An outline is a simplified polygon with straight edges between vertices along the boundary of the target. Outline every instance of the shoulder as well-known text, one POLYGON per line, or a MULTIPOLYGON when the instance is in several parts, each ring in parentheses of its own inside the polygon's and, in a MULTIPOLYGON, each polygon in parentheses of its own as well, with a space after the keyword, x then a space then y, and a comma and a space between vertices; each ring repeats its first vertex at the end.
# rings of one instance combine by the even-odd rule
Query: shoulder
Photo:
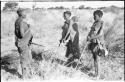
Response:
POLYGON ((62 29, 66 29, 69 25, 69 22, 67 21, 65 21, 63 27, 62 25, 62 29))
POLYGON ((102 20, 98 22, 101 24, 103 24, 105 22, 102 20))
POLYGON ((99 22, 95 22, 96 27, 97 26, 101 26, 103 23, 103 21, 97 21, 99 22))
POLYGON ((19 24, 21 28, 25 28, 29 27, 29 26, 26 21, 22 19, 19 24))
POLYGON ((17 18, 15 22, 16 27, 17 26, 21 24, 22 20, 21 18, 17 18))
POLYGON ((78 24, 76 23, 73 24, 73 29, 76 31, 78 31, 78 24))
POLYGON ((71 21, 70 20, 66 20, 65 22, 64 20, 64 25, 69 25, 71 21))
POLYGON ((99 23, 99 24, 102 28, 104 21, 101 20, 99 23))
POLYGON ((22 19, 21 24, 27 24, 27 21, 24 19, 22 19))
POLYGON ((19 18, 17 18, 15 22, 15 23, 19 23, 21 19, 19 18))
POLYGON ((63 30, 65 27, 66 21, 65 21, 62 27, 63 30))

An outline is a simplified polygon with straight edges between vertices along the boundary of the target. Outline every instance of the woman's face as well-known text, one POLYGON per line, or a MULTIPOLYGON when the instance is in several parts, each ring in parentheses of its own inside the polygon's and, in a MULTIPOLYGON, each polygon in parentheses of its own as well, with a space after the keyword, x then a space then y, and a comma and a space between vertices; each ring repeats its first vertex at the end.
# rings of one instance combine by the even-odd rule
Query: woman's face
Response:
POLYGON ((99 15, 95 14, 94 17, 95 22, 96 21, 100 20, 100 19, 99 15))
POLYGON ((71 15, 65 14, 64 13, 64 18, 65 20, 69 20, 70 16, 71 15))

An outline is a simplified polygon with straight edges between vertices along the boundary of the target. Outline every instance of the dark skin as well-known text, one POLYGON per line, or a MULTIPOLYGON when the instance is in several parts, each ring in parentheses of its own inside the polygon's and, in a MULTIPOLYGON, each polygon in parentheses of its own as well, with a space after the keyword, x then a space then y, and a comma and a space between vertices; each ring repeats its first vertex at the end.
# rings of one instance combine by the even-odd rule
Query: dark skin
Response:
MULTIPOLYGON (((69 14, 65 14, 63 15, 64 19, 64 20, 69 21, 70 19, 70 15, 69 14)), ((62 40, 61 38, 60 43, 64 42, 64 38, 66 37, 62 37, 62 40)))
POLYGON ((95 72, 95 76, 94 74, 95 78, 98 74, 98 64, 97 57, 98 59, 97 53, 93 52, 92 52, 94 61, 95 72))
MULTIPOLYGON (((22 20, 27 17, 26 16, 23 12, 22 12, 21 11, 18 15, 19 18, 17 18, 22 20)), ((24 37, 26 33, 25 33, 23 28, 20 28, 21 33, 22 37, 24 37)), ((22 26, 22 22, 21 25, 19 26, 22 26)))
POLYGON ((26 16, 24 12, 23 11, 18 13, 17 13, 19 17, 16 21, 15 24, 15 39, 16 39, 15 43, 19 53, 20 53, 20 62, 22 71, 22 75, 21 78, 24 78, 26 76, 24 75, 29 75, 30 73, 30 71, 25 74, 25 69, 28 70, 26 69, 30 69, 30 64, 32 61, 32 55, 30 51, 32 50, 28 47, 30 46, 29 41, 30 43, 33 37, 30 31, 30 26, 31 25, 27 24, 25 17, 26 19, 26 16), (28 67, 25 65, 29 65, 29 67, 28 67), (28 61, 27 59, 28 57, 28 61))
MULTIPOLYGON (((97 54, 98 56, 98 51, 94 51, 97 49, 94 50, 93 48, 92 52, 94 61, 95 72, 96 73, 92 76, 97 77, 98 73, 98 58, 97 54)), ((87 39, 88 41, 99 38, 100 36, 101 38, 101 33, 98 34, 90 36, 92 37, 88 36, 87 39)), ((94 17, 95 22, 96 21, 100 21, 101 19, 102 18, 98 16, 100 15, 95 14, 94 17)), ((95 47, 97 44, 91 44, 95 47)))
MULTIPOLYGON (((29 26, 30 27, 31 26, 24 21, 22 21, 20 24, 20 28, 21 26, 20 31, 22 38, 28 34, 26 33, 30 33, 30 28, 29 28, 28 28, 25 32, 24 27, 27 27, 28 24, 29 26)), ((18 16, 19 18, 17 19, 24 20, 26 17, 26 16, 24 12, 25 11, 23 11, 19 13, 18 16)), ((29 45, 32 41, 33 36, 31 34, 31 40, 30 38, 29 45)), ((15 38, 16 39, 17 39, 16 35, 15 38)))
MULTIPOLYGON (((94 35, 90 38, 91 37, 86 37, 90 40, 92 39, 96 39, 100 37, 101 37, 100 32, 98 35, 94 35)), ((101 19, 101 17, 96 14, 94 16, 94 20, 96 21, 100 21, 101 19)))

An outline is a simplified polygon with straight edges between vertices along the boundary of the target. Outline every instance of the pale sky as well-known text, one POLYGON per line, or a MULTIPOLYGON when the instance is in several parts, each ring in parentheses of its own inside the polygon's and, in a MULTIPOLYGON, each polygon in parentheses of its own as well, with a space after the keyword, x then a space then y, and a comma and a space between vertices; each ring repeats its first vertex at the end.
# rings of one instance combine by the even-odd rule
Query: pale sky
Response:
MULTIPOLYGON (((70 8, 70 7, 74 6, 75 7, 79 7, 80 5, 84 5, 86 7, 98 8, 99 7, 106 7, 114 5, 120 7, 124 7, 124 2, 122 1, 83 1, 79 2, 36 2, 36 6, 36 7, 40 7, 38 8, 43 7, 48 8, 49 7, 62 6, 70 8)), ((32 5, 35 4, 34 2, 17 2, 19 3, 19 7, 24 8, 32 8, 32 5)), ((2 9, 4 5, 6 2, 1 2, 1 9, 2 9)))

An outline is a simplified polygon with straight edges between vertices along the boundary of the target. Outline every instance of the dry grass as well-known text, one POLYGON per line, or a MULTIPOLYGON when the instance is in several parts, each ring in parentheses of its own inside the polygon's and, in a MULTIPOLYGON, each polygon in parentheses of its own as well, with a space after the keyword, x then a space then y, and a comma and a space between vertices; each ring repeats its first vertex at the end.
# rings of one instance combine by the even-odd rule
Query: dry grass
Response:
MULTIPOLYGON (((46 46, 44 47, 32 46, 35 55, 33 67, 34 75, 33 74, 34 79, 48 80, 53 79, 67 79, 71 78, 78 79, 89 79, 110 80, 123 80, 124 78, 124 58, 123 60, 124 54, 124 26, 124 10, 121 10, 121 11, 117 13, 109 12, 104 12, 104 16, 103 17, 104 23, 105 39, 107 47, 109 51, 109 56, 105 58, 100 58, 100 65, 99 69, 101 70, 99 78, 89 78, 85 72, 76 70, 75 69, 66 67, 62 65, 58 64, 58 61, 54 62, 52 61, 58 58, 61 60, 65 60, 65 47, 58 47, 59 41, 61 37, 61 31, 62 33, 61 26, 62 26, 64 21, 62 16, 62 12, 66 10, 49 10, 45 11, 40 10, 42 11, 38 11, 30 12, 32 11, 27 12, 28 18, 30 18, 29 24, 30 22, 34 36, 33 42, 46 46)), ((11 55, 15 53, 14 51, 9 52, 9 50, 16 49, 14 45, 14 23, 16 19, 16 13, 14 12, 2 12, 1 15, 1 43, 2 41, 1 47, 1 51, 7 53, 3 53, 2 52, 1 57, 3 57, 10 54, 11 55)), ((80 49, 82 50, 85 45, 85 43, 86 37, 93 22, 93 18, 92 14, 94 10, 72 10, 73 14, 79 16, 79 22, 80 42, 80 49)), ((20 79, 15 75, 10 73, 2 69, 1 71, 2 77, 6 80, 15 80, 20 79)), ((83 57, 83 61, 84 65, 88 65, 91 54, 87 52, 85 52, 83 57), (85 54, 86 55, 88 56, 86 58, 85 54)), ((88 66, 90 69, 93 65, 93 59, 88 66)), ((93 72, 93 68, 87 72, 93 72)), ((19 56, 18 52, 15 54, 19 56)), ((18 69, 18 64, 17 67, 18 69)))

